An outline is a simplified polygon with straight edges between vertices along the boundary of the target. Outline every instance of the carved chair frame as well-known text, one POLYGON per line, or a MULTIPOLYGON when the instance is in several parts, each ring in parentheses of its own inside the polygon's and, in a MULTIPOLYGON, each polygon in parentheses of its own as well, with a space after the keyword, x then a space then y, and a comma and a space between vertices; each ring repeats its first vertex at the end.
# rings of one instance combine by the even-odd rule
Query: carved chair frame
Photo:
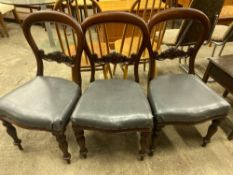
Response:
MULTIPOLYGON (((205 40, 208 33, 210 29, 210 23, 207 16, 202 12, 198 10, 194 9, 174 8, 176 9, 168 9, 154 15, 148 25, 149 33, 151 33, 154 26, 160 23, 168 20, 181 19, 185 19, 199 21, 203 27, 202 28, 202 32, 200 32, 199 37, 196 42, 194 46, 189 48, 186 52, 178 49, 178 47, 173 48, 169 48, 161 53, 152 50, 151 43, 148 46, 150 53, 151 61, 148 81, 153 80, 154 76, 154 64, 155 60, 174 59, 178 57, 185 57, 190 56, 189 63, 189 74, 195 74, 194 66, 197 53, 199 49, 202 45, 205 40)), ((157 116, 156 119, 154 116, 154 129, 152 135, 149 155, 153 155, 155 145, 155 141, 157 141, 160 132, 162 128, 166 125, 175 125, 173 124, 181 125, 185 125, 189 124, 191 125, 207 121, 211 119, 213 123, 208 127, 207 135, 203 138, 203 142, 202 146, 206 146, 210 141, 211 137, 214 135, 217 130, 217 128, 221 122, 226 116, 227 115, 216 116, 196 122, 166 122, 157 116)))
MULTIPOLYGON (((43 61, 46 60, 54 61, 59 63, 63 63, 67 64, 67 60, 68 58, 68 63, 72 62, 72 73, 75 78, 75 82, 81 87, 81 83, 80 66, 80 60, 83 49, 84 39, 81 27, 75 20, 68 16, 68 15, 53 11, 46 11, 42 12, 37 12, 32 14, 26 18, 23 24, 23 30, 25 37, 29 44, 35 56, 37 65, 37 69, 36 76, 43 76, 44 68, 43 61), (63 57, 63 54, 60 52, 56 52, 55 54, 51 53, 46 55, 44 54, 43 50, 40 50, 34 40, 31 32, 31 28, 34 23, 39 22, 44 22, 49 21, 61 23, 65 24, 72 27, 72 29, 76 32, 77 36, 77 40, 79 43, 78 47, 76 48, 77 54, 72 58, 63 57)), ((0 120, 2 120, 3 124, 6 128, 8 134, 13 138, 15 146, 16 144, 20 150, 24 150, 21 145, 21 141, 17 135, 16 128, 11 124, 14 124, 22 128, 29 129, 45 131, 51 132, 55 136, 60 148, 63 153, 63 159, 70 163, 71 155, 68 151, 68 144, 66 140, 65 132, 67 124, 68 124, 69 120, 66 123, 64 127, 61 131, 57 131, 44 129, 25 126, 14 121, 8 119, 4 116, 0 116, 0 120)), ((72 112, 71 110, 70 116, 72 112)))
MULTIPOLYGON (((117 64, 115 63, 124 63, 129 62, 134 63, 134 69, 135 81, 139 83, 138 69, 140 57, 145 49, 148 42, 149 36, 147 25, 144 20, 130 13, 126 12, 104 12, 92 16, 83 21, 82 26, 84 35, 90 27, 95 25, 107 23, 124 23, 131 24, 137 26, 141 30, 143 35, 141 45, 138 54, 128 57, 121 54, 115 53, 111 53, 103 57, 97 58, 95 54, 91 54, 90 48, 88 46, 86 42, 84 48, 84 49, 88 56, 91 64, 91 82, 95 81, 95 66, 94 66, 97 61, 105 63, 105 62, 117 64)), ((84 130, 92 130, 106 132, 110 133, 133 132, 137 131, 140 132, 140 139, 139 160, 143 160, 146 150, 148 146, 148 142, 150 137, 151 129, 149 128, 144 128, 140 129, 136 128, 132 129, 128 129, 110 130, 78 125, 78 123, 72 122, 73 129, 76 136, 77 143, 79 144, 80 150, 80 156, 86 159, 87 153, 87 149, 85 143, 84 130)))

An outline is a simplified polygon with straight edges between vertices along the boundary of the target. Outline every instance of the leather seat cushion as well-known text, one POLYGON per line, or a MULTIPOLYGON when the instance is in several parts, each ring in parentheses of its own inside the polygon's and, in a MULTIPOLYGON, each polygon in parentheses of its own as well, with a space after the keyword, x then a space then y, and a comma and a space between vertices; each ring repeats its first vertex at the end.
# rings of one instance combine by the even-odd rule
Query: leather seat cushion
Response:
POLYGON ((0 116, 7 118, 7 119, 25 127, 30 127, 30 128, 50 130, 58 131, 62 129, 69 120, 71 113, 80 96, 80 90, 79 86, 71 81, 59 78, 49 77, 44 77, 38 76, 32 80, 8 94, 0 98, 0 116))
POLYGON ((148 96, 154 116, 157 116, 165 122, 200 122, 203 120, 211 119, 213 117, 225 115, 229 112, 230 106, 222 97, 217 94, 212 90, 198 78, 196 76, 188 74, 182 74, 180 75, 168 75, 160 76, 156 79, 152 80, 149 86, 148 96))
POLYGON ((153 124, 153 118, 149 104, 147 99, 138 83, 133 81, 125 80, 95 80, 90 86, 82 96, 71 118, 72 122, 76 122, 79 126, 110 130, 134 129, 145 128, 152 128, 153 124))

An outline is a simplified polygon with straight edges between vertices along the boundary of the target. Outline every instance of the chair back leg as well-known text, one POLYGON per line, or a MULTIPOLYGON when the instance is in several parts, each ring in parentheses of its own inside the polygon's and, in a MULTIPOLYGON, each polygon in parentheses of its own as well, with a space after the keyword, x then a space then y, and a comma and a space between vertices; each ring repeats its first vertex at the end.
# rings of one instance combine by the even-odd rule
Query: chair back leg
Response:
POLYGON ((207 134, 203 139, 203 143, 202 146, 204 147, 210 142, 211 138, 217 131, 219 125, 222 121, 224 119, 220 118, 222 119, 217 119, 213 120, 211 125, 209 126, 207 134))
POLYGON ((145 132, 140 132, 140 139, 139 143, 140 141, 139 155, 138 160, 142 161, 143 159, 144 161, 144 157, 148 149, 150 139, 151 135, 151 132, 147 132, 149 131, 145 132))
POLYGON ((81 158, 85 158, 87 157, 87 153, 88 151, 85 144, 85 139, 84 132, 83 128, 81 128, 77 125, 74 123, 72 123, 73 130, 76 137, 76 140, 80 148, 80 156, 81 158))

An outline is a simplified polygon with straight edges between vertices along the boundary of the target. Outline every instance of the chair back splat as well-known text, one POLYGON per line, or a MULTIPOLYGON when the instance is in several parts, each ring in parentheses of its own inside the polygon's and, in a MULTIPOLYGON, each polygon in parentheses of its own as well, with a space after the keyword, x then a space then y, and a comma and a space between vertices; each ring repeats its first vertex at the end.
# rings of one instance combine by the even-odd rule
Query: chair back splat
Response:
POLYGON ((72 74, 73 80, 81 86, 81 77, 79 69, 80 69, 80 55, 82 54, 84 42, 84 39, 81 27, 75 19, 69 17, 68 15, 53 11, 54 12, 38 12, 31 15, 24 21, 23 27, 23 31, 25 36, 35 55, 37 63, 37 75, 42 77, 44 73, 44 69, 43 60, 50 61, 55 61, 59 63, 64 63, 72 68, 72 74), (65 38, 67 43, 69 42, 69 38, 73 37, 72 38, 74 42, 75 40, 75 55, 71 55, 67 56, 57 48, 52 48, 47 54, 42 48, 41 50, 35 41, 35 39, 32 35, 32 31, 31 28, 33 24, 37 23, 41 23, 42 22, 49 22, 55 26, 57 31, 64 30, 69 31, 73 34, 68 38, 65 38))
MULTIPOLYGON (((189 73, 194 74, 195 74, 194 67, 195 58, 198 51, 201 46, 205 40, 206 36, 210 29, 210 23, 207 16, 202 12, 198 10, 194 9, 175 8, 177 9, 168 9, 154 15, 150 21, 148 25, 151 39, 153 42, 154 36, 154 28, 158 25, 162 23, 170 21, 179 19, 180 20, 184 20, 190 25, 186 25, 186 28, 184 32, 178 39, 178 40, 177 44, 159 52, 157 51, 159 50, 152 49, 152 44, 149 46, 151 49, 148 49, 152 52, 150 54, 152 59, 153 58, 156 60, 172 59, 184 57, 190 57, 189 62, 189 73), (185 40, 187 32, 189 28, 191 23, 199 23, 199 31, 198 36, 196 36, 195 40, 192 41, 192 45, 185 51, 178 48, 181 46, 187 42, 185 40)), ((150 73, 150 79, 153 79, 153 74, 154 70, 151 70, 150 73)), ((162 40, 161 38, 157 38, 157 40, 162 40)), ((154 66, 152 64, 151 69, 153 69, 154 66)), ((154 64, 154 61, 151 63, 154 64)))
POLYGON ((87 155, 87 149, 85 143, 84 130, 94 130, 114 133, 129 132, 140 132, 139 149, 139 159, 143 161, 148 145, 148 141, 153 125, 153 118, 149 104, 143 90, 137 82, 139 82, 138 67, 140 58, 149 41, 149 34, 146 22, 141 18, 133 14, 125 12, 102 12, 104 13, 99 13, 85 19, 81 24, 85 37, 85 44, 84 49, 90 61, 91 67, 91 84, 83 94, 75 108, 71 118, 74 132, 76 136, 76 139, 80 147, 80 155, 85 158, 87 155), (130 31, 135 30, 135 33, 142 35, 140 42, 138 39, 132 37, 131 39, 137 42, 138 50, 133 50, 132 54, 120 52, 120 49, 114 48, 108 48, 108 26, 115 26, 113 32, 118 29, 119 25, 123 30, 125 25, 127 25, 130 31), (95 80, 95 63, 104 64, 130 64, 134 66, 134 77, 135 81, 118 79, 117 78, 109 80, 95 80), (100 31, 103 40, 105 41, 103 46, 106 48, 107 52, 100 52, 101 49, 96 47, 93 50, 88 35, 88 31, 100 31))
MULTIPOLYGON (((62 12, 67 14, 75 19, 81 24, 83 20, 84 20, 88 17, 100 12, 101 12, 101 9, 95 0, 85 0, 81 1, 77 0, 59 0, 55 3, 54 8, 54 10, 62 12)), ((92 47, 92 51, 95 47, 102 47, 103 43, 103 42, 100 37, 99 30, 95 30, 93 31, 89 31, 88 33, 88 37, 92 47), (95 36, 98 35, 98 37, 95 36)), ((74 48, 74 44, 65 42, 60 37, 61 34, 58 30, 57 33, 59 40, 60 45, 63 52, 66 55, 73 56, 71 55, 75 54, 74 48)), ((81 71, 83 72, 90 71, 90 63, 85 52, 84 52, 82 56, 81 63, 81 71)), ((103 73, 106 80, 107 78, 107 71, 109 70, 111 76, 111 70, 109 65, 96 64, 96 70, 98 70, 103 71, 103 73)), ((68 35, 70 34, 66 32, 68 31, 63 31, 64 35, 68 35)), ((102 52, 99 53, 102 54, 102 52)))
POLYGON ((91 81, 94 81, 95 77, 95 69, 94 65, 97 63, 103 64, 105 63, 109 63, 118 64, 116 63, 133 64, 134 66, 134 70, 135 82, 139 82, 138 70, 138 66, 140 58, 145 48, 149 38, 148 33, 148 29, 146 24, 144 20, 130 13, 124 12, 107 12, 105 13, 101 13, 90 17, 83 21, 82 26, 84 34, 86 37, 86 44, 84 48, 90 60, 92 71, 91 77, 91 81), (108 50, 109 43, 105 41, 107 52, 100 54, 98 54, 102 52, 94 51, 92 48, 91 42, 89 42, 87 33, 91 30, 101 30, 104 37, 107 41, 108 33, 107 29, 107 25, 111 25, 112 24, 126 26, 126 25, 130 27, 130 31, 133 32, 138 33, 142 36, 140 40, 133 38, 136 36, 131 36, 131 40, 137 44, 138 49, 133 50, 133 52, 127 53, 122 52, 122 48, 115 48, 108 50))

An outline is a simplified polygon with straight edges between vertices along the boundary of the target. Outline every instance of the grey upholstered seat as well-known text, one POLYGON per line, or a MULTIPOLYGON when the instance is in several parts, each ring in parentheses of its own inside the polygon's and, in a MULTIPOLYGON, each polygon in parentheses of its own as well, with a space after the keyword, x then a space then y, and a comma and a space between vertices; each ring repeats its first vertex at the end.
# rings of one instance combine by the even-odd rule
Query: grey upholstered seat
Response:
POLYGON ((189 74, 183 74, 181 75, 168 75, 160 76, 156 79, 152 80, 149 86, 149 92, 148 96, 154 115, 159 117, 165 122, 200 122, 205 120, 210 119, 216 116, 226 115, 230 109, 230 105, 222 98, 204 84, 203 82, 193 75, 189 74))
POLYGON ((42 129, 48 130, 57 131, 61 130, 69 120, 71 113, 72 109, 77 102, 80 95, 80 89, 78 85, 68 80, 63 79, 59 78, 45 77, 38 76, 20 87, 8 94, 0 98, 0 115, 4 116, 7 119, 20 125, 31 128, 42 129))
POLYGON ((110 130, 127 129, 148 128, 152 128, 153 124, 153 118, 149 104, 140 86, 135 82, 127 80, 97 80, 92 83, 88 89, 82 96, 73 114, 72 115, 71 120, 79 125, 84 127, 84 126, 92 128, 98 128, 110 130))

